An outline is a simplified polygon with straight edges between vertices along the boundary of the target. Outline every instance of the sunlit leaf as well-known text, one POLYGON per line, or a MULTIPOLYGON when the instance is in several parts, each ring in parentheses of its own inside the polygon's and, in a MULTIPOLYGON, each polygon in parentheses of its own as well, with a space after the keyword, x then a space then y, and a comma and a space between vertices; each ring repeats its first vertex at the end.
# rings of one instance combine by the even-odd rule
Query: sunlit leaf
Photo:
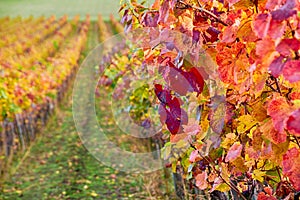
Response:
POLYGON ((204 170, 202 173, 198 174, 195 178, 196 182, 196 186, 201 190, 205 190, 208 186, 207 178, 207 174, 204 170))
POLYGON ((300 190, 300 153, 299 149, 295 148, 293 148, 289 150, 288 151, 283 157, 283 174, 289 177, 290 180, 296 190, 300 190))
POLYGON ((243 144, 242 146, 239 142, 235 142, 230 148, 226 156, 225 161, 225 162, 229 162, 234 160, 241 155, 242 150, 243 148, 243 144))
POLYGON ((300 81, 300 61, 298 60, 290 60, 292 61, 288 61, 285 65, 283 69, 283 74, 286 79, 292 83, 300 81))
POLYGON ((300 137, 300 109, 299 109, 295 111, 289 116, 289 117, 287 121, 287 129, 294 135, 298 137, 300 137))

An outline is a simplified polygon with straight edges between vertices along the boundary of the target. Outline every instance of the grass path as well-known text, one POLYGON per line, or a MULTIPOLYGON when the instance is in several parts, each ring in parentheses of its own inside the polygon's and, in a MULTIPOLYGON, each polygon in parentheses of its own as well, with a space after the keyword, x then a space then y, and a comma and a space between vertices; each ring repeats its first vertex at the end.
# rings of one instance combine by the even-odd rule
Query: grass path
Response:
POLYGON ((128 175, 123 174, 103 165, 95 160, 83 147, 75 129, 73 120, 70 100, 68 100, 62 109, 61 107, 52 118, 47 128, 43 133, 43 136, 36 141, 29 154, 12 178, 4 185, 0 199, 94 199, 116 199, 122 197, 130 197, 131 194, 136 194, 141 190, 142 180, 140 177, 133 178, 128 175))
MULTIPOLYGON (((72 113, 71 89, 66 96, 65 100, 50 119, 48 124, 26 154, 26 158, 22 161, 14 174, 2 186, 0 190, 0 199, 9 199, 13 200, 22 199, 29 200, 52 199, 168 199, 159 188, 161 186, 162 172, 156 172, 152 174, 140 175, 127 174, 122 172, 117 171, 100 163, 93 157, 89 153, 82 145, 75 128, 72 113)), ((97 39, 96 24, 92 22, 88 37, 87 46, 83 56, 97 44, 97 39)))

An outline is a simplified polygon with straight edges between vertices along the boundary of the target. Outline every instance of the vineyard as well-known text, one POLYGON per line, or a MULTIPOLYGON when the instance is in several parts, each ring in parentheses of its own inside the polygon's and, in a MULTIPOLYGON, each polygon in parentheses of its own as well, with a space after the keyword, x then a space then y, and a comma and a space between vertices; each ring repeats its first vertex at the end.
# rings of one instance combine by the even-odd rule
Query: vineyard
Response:
POLYGON ((80 53, 85 43, 87 30, 89 25, 89 18, 84 22, 80 22, 78 17, 69 22, 66 16, 56 20, 54 16, 48 19, 42 18, 36 19, 32 18, 26 19, 3 19, 3 27, 8 27, 12 34, 7 35, 6 30, 2 32, 1 55, 1 78, 1 121, 2 133, 1 138, 2 154, 1 170, 7 169, 6 165, 10 163, 15 152, 21 149, 24 151, 29 145, 30 141, 34 139, 38 123, 45 124, 57 101, 60 101, 67 88, 69 80, 75 72, 80 53))
POLYGON ((300 199, 300 6, 299 0, 174 0, 156 1, 152 4, 131 0, 120 2, 120 21, 113 15, 106 21, 102 15, 70 18, 66 15, 59 17, 0 17, 0 178, 0 199, 192 199, 295 200, 300 199))

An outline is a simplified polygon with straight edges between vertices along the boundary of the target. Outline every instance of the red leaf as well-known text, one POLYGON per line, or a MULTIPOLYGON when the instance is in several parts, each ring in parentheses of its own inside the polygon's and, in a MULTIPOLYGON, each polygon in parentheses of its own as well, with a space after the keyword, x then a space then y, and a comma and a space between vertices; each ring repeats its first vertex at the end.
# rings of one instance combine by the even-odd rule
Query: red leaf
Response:
POLYGON ((220 31, 219 31, 213 27, 209 27, 204 34, 205 40, 207 43, 208 41, 213 43, 214 42, 218 40, 218 36, 220 33, 220 31))
POLYGON ((283 132, 286 125, 286 122, 291 112, 292 111, 290 107, 287 103, 284 97, 279 97, 275 99, 274 99, 269 103, 267 111, 268 115, 271 116, 273 124, 275 129, 281 133, 283 132))
POLYGON ((167 104, 171 102, 172 97, 170 93, 171 92, 167 90, 163 90, 162 88, 162 85, 158 84, 155 84, 155 93, 158 98, 163 104, 167 104))
POLYGON ((192 90, 191 86, 188 81, 184 75, 185 72, 180 69, 176 68, 174 64, 172 62, 168 62, 166 67, 164 71, 164 76, 165 80, 171 89, 178 93, 178 94, 182 96, 186 95, 187 92, 192 90))
POLYGON ((181 132, 182 130, 182 126, 183 124, 187 124, 188 118, 187 114, 184 110, 180 108, 180 103, 178 99, 179 98, 174 97, 171 102, 172 103, 168 104, 169 108, 170 108, 168 112, 167 110, 167 115, 166 124, 168 128, 168 129, 171 133, 172 134, 176 134, 181 132))
POLYGON ((257 200, 276 200, 278 199, 273 196, 267 195, 263 192, 260 192, 258 195, 258 196, 257 200))
POLYGON ((160 14, 158 19, 158 23, 160 23, 164 24, 167 20, 169 16, 169 8, 170 10, 169 0, 164 0, 162 4, 159 11, 160 14))
POLYGON ((284 132, 280 132, 276 130, 273 128, 272 127, 269 133, 271 137, 272 138, 270 138, 273 143, 278 144, 286 142, 287 136, 287 134, 283 131, 284 132))
POLYGON ((180 99, 176 97, 171 98, 173 97, 172 96, 169 90, 163 89, 162 90, 162 85, 158 84, 155 84, 155 93, 158 98, 161 102, 160 106, 159 107, 159 111, 161 123, 166 123, 168 129, 171 133, 172 134, 176 134, 181 132, 183 128, 182 127, 183 124, 187 124, 188 118, 187 114, 180 106, 180 99))
POLYGON ((265 39, 258 41, 256 45, 256 54, 259 56, 265 56, 275 50, 275 43, 272 39, 268 38, 265 38, 265 39))
POLYGON ((265 8, 271 10, 272 10, 277 6, 282 4, 282 0, 268 0, 268 2, 266 4, 265 8))
POLYGON ((300 81, 300 61, 298 60, 291 60, 287 62, 284 67, 283 72, 284 77, 290 82, 293 83, 299 81, 300 81))
POLYGON ((192 87, 195 93, 196 91, 199 95, 203 90, 204 84, 204 80, 201 74, 199 69, 195 67, 194 67, 190 69, 190 71, 185 73, 185 76, 188 80, 192 87))
POLYGON ((232 5, 240 1, 241 0, 227 0, 228 3, 229 1, 230 5, 232 5))
POLYGON ((277 51, 282 55, 287 57, 292 55, 292 51, 298 51, 300 48, 300 41, 294 38, 290 39, 283 39, 276 48, 277 51))
POLYGON ((197 92, 199 95, 203 90, 204 84, 204 80, 201 74, 199 69, 195 67, 192 68, 188 71, 184 71, 180 68, 178 69, 172 62, 168 61, 167 63, 167 67, 164 69, 163 76, 170 88, 179 94, 183 96, 189 91, 190 92, 197 92))
POLYGON ((240 156, 242 151, 243 147, 239 142, 235 142, 230 148, 226 156, 225 161, 225 162, 229 162, 234 160, 240 156))
POLYGON ((221 41, 227 43, 231 43, 235 41, 236 40, 237 28, 238 27, 233 26, 229 26, 228 28, 227 26, 221 36, 221 41))
POLYGON ((300 189, 300 154, 299 149, 298 149, 294 147, 286 152, 286 153, 283 157, 283 174, 286 176, 288 176, 290 181, 296 190, 299 191, 300 189))
POLYGON ((268 187, 265 187, 264 189, 264 193, 265 192, 267 193, 265 194, 272 195, 273 191, 272 192, 272 188, 268 187))
POLYGON ((259 14, 254 21, 254 31, 259 38, 264 38, 268 33, 268 32, 270 25, 270 21, 271 19, 269 14, 259 14))
POLYGON ((182 109, 174 107, 171 108, 173 108, 171 112, 167 111, 167 116, 166 123, 168 130, 172 133, 170 134, 175 134, 180 133, 182 129, 181 126, 182 123, 181 118, 181 113, 182 109), (175 112, 175 111, 173 110, 178 109, 177 112, 177 114, 173 114, 172 111, 175 112), (178 118, 178 114, 179 112, 179 116, 178 118))
POLYGON ((275 39, 280 38, 282 37, 285 31, 286 27, 286 22, 284 21, 280 21, 274 20, 272 19, 270 23, 269 30, 268 29, 268 34, 271 38, 275 39))
POLYGON ((226 83, 236 84, 238 80, 234 80, 236 78, 238 79, 238 72, 243 71, 235 65, 235 64, 238 59, 238 57, 232 55, 239 55, 241 51, 242 52, 245 47, 244 43, 239 42, 237 43, 233 43, 235 44, 229 46, 225 46, 221 45, 217 47, 219 52, 216 57, 216 61, 219 67, 218 68, 219 75, 221 80, 226 83))
POLYGON ((260 129, 264 134, 264 136, 272 142, 276 144, 280 144, 281 143, 286 142, 287 136, 286 132, 284 131, 280 132, 274 128, 272 121, 269 121, 264 124, 264 125, 260 127, 260 129))
POLYGON ((287 125, 287 129, 293 134, 298 137, 300 137, 300 109, 297 110, 291 114, 289 118, 288 117, 287 125))
POLYGON ((294 92, 290 94, 290 99, 293 100, 299 99, 300 101, 300 92, 294 92))
POLYGON ((201 28, 205 29, 204 30, 208 28, 209 26, 209 24, 207 22, 207 17, 203 16, 204 15, 200 12, 196 11, 194 13, 194 17, 193 24, 195 27, 203 29, 201 28))

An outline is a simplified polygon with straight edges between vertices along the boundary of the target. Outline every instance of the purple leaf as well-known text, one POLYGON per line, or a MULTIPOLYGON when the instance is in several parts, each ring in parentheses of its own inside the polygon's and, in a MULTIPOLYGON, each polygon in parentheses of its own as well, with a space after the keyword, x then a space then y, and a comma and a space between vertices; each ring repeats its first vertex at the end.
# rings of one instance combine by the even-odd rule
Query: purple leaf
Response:
POLYGON ((151 12, 146 12, 143 17, 142 22, 146 27, 156 27, 158 24, 159 15, 158 11, 153 11, 151 12))
POLYGON ((164 0, 160 8, 159 14, 158 23, 165 23, 167 20, 169 16, 169 10, 170 6, 169 4, 169 0, 164 0))
POLYGON ((287 19, 297 13, 297 11, 296 10, 292 10, 295 8, 296 4, 295 0, 287 0, 285 4, 280 8, 276 10, 271 12, 272 18, 275 20, 279 20, 281 21, 287 19))
POLYGON ((269 65, 269 70, 270 70, 272 75, 277 78, 279 77, 282 72, 285 62, 284 64, 283 60, 284 62, 284 57, 282 56, 279 57, 274 59, 270 66, 269 65))

